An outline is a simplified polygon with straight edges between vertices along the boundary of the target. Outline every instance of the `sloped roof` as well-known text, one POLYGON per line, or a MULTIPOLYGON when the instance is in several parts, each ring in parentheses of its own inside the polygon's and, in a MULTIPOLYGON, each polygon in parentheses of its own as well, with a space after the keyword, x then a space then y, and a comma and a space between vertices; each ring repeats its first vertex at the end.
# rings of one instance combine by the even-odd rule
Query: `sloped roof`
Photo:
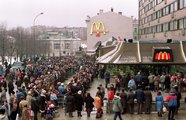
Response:
POLYGON ((186 60, 185 56, 186 50, 186 42, 175 42, 171 43, 155 42, 139 42, 129 43, 125 42, 121 41, 123 42, 119 42, 117 46, 116 44, 116 48, 102 56, 97 59, 97 62, 101 64, 186 64, 186 60), (153 49, 155 48, 167 48, 171 49, 172 53, 173 61, 164 62, 160 61, 156 62, 153 61, 154 53, 153 49))

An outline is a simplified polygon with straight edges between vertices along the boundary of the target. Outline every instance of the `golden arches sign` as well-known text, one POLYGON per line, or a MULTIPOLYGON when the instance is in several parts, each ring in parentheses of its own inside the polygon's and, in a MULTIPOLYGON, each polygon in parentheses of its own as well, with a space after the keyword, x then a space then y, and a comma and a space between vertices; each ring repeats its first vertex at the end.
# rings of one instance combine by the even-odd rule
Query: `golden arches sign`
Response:
POLYGON ((105 36, 107 32, 108 33, 109 32, 105 30, 105 27, 103 23, 101 22, 95 22, 93 23, 92 24, 90 30, 90 35, 93 35, 94 32, 96 35, 96 37, 100 37, 100 35, 102 32, 105 36))

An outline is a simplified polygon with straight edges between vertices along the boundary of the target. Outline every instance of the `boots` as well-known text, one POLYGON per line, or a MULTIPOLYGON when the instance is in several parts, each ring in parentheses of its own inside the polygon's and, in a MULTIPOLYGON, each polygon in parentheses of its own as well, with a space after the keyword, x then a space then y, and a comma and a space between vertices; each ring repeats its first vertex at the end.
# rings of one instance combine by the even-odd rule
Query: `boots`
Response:
POLYGON ((82 117, 81 112, 82 111, 78 111, 78 113, 77 111, 78 117, 82 117))
POLYGON ((72 112, 69 112, 69 117, 73 117, 72 112))

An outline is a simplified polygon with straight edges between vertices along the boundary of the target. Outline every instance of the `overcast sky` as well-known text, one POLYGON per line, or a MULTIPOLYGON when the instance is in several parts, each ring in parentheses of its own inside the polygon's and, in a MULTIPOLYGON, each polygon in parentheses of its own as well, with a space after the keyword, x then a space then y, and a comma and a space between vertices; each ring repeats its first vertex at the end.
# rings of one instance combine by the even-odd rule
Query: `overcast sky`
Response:
POLYGON ((44 13, 44 14, 38 17, 35 23, 37 25, 42 25, 51 26, 62 27, 66 26, 73 27, 85 27, 86 25, 85 21, 87 14, 91 17, 95 15, 99 12, 100 8, 104 10, 104 12, 110 11, 110 8, 114 8, 114 12, 123 12, 123 15, 128 16, 132 16, 137 17, 138 15, 138 0, 0 0, 0 23, 6 23, 8 28, 17 27, 17 26, 28 27, 33 26, 33 22, 36 15, 42 12, 44 13))

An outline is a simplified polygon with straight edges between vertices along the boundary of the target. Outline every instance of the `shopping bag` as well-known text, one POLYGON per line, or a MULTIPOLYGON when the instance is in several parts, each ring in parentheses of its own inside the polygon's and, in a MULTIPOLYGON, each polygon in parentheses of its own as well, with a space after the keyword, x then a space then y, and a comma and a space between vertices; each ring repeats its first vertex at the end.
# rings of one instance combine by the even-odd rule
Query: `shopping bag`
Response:
POLYGON ((166 113, 167 112, 167 108, 164 106, 163 107, 163 112, 166 113))

